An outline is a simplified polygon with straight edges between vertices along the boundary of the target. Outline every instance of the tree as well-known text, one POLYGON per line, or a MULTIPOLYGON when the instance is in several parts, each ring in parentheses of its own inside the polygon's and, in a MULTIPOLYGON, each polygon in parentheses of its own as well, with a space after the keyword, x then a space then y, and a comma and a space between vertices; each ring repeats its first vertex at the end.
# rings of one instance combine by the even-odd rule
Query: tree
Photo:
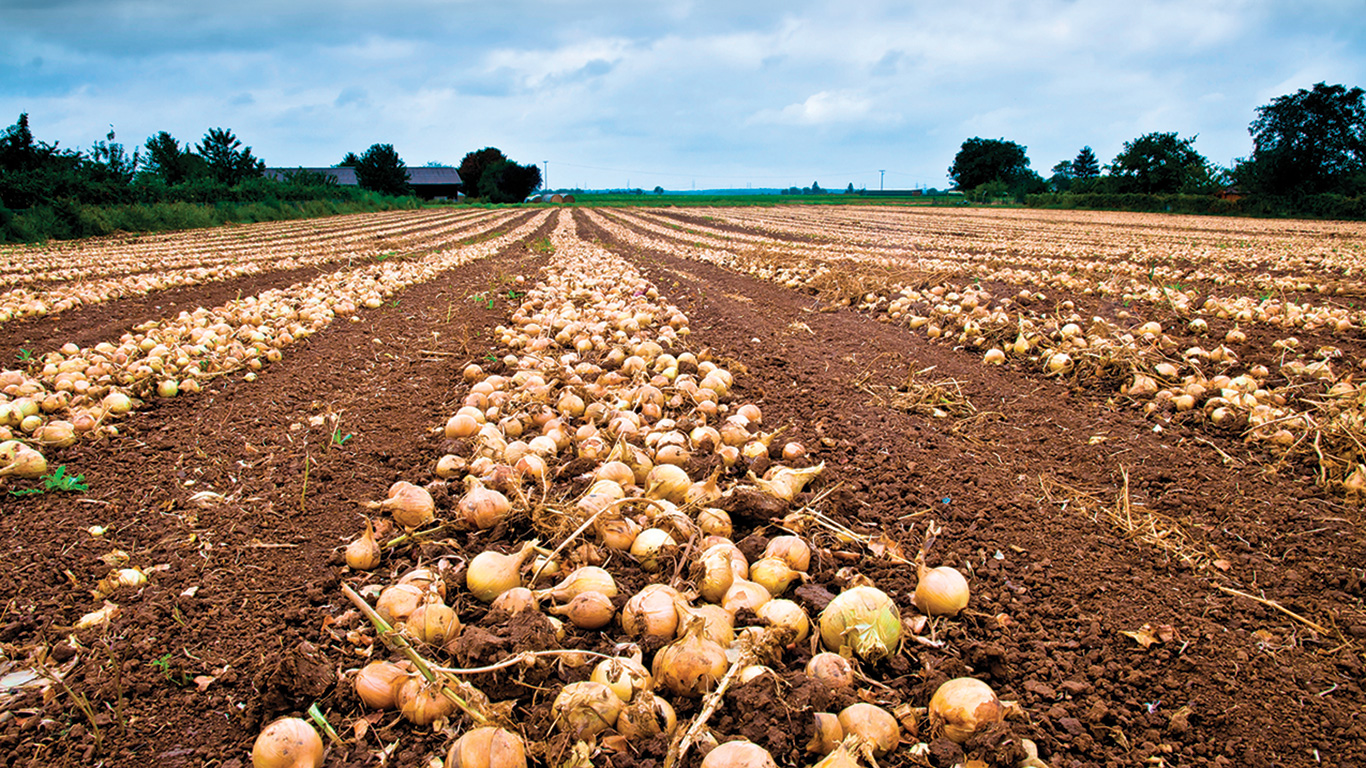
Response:
POLYGON ((354 168, 360 164, 360 158, 353 152, 347 152, 342 161, 335 167, 349 167, 354 168))
POLYGON ((1255 191, 1270 195, 1311 194, 1329 192, 1348 194, 1366 194, 1366 94, 1360 86, 1349 89, 1340 84, 1329 86, 1320 81, 1310 90, 1301 89, 1294 94, 1277 97, 1268 104, 1257 108, 1257 118, 1248 126, 1254 145, 1253 156, 1239 168, 1240 179, 1255 191))
POLYGON ((1157 194, 1188 193, 1204 193, 1212 191, 1217 184, 1217 172, 1205 158, 1192 147, 1196 136, 1181 140, 1176 133, 1152 132, 1125 143, 1123 151, 1115 157, 1110 166, 1118 191, 1157 194))
POLYGON ((853 185, 851 181, 847 186, 844 194, 850 195, 855 194, 855 190, 853 185))
POLYGON ((1071 163, 1071 178, 1081 180, 1095 178, 1100 175, 1100 168, 1096 157, 1090 145, 1083 147, 1071 163))
POLYGON ((657 195, 661 195, 664 193, 664 189, 660 186, 657 185, 652 192, 657 195))
POLYGON ((95 142, 89 152, 84 166, 86 186, 90 194, 82 196, 88 201, 107 203, 119 202, 127 199, 129 188, 141 160, 139 152, 135 150, 130 156, 122 144, 116 141, 116 134, 112 126, 104 140, 95 142))
MULTIPOLYGON (((511 203, 522 202, 534 192, 541 184, 541 174, 539 166, 534 164, 520 165, 512 161, 504 159, 485 168, 478 184, 478 196, 495 203, 511 203)), ((639 195, 644 190, 636 190, 639 195)))
POLYGON ((981 185, 996 180, 1004 181, 1012 190, 1027 180, 1030 174, 1029 163, 1024 146, 1003 139, 992 140, 975 137, 964 141, 948 172, 958 188, 965 192, 975 189, 981 185))
POLYGON ((361 188, 388 195, 399 196, 412 194, 408 183, 410 175, 405 164, 391 144, 374 144, 359 157, 355 169, 358 184, 361 188))
POLYGON ((157 176, 168 185, 180 184, 192 176, 197 158, 187 143, 183 148, 179 142, 166 131, 161 131, 153 137, 149 137, 144 145, 146 153, 143 165, 144 172, 157 176))
POLYGON ((1049 185, 1057 192, 1065 192, 1069 189, 1074 178, 1073 165, 1071 161, 1064 160, 1056 164, 1051 170, 1052 175, 1048 181, 1049 185))
POLYGON ((264 171, 264 162, 252 156, 250 147, 243 148, 241 143, 230 130, 219 128, 211 128, 196 148, 197 154, 203 159, 211 176, 219 182, 229 186, 234 186, 247 179, 261 175, 264 171))
POLYGON ((500 149, 490 147, 467 153, 462 160, 458 168, 458 172, 468 194, 476 196, 482 196, 480 189, 483 175, 486 169, 499 162, 508 161, 506 157, 500 149))

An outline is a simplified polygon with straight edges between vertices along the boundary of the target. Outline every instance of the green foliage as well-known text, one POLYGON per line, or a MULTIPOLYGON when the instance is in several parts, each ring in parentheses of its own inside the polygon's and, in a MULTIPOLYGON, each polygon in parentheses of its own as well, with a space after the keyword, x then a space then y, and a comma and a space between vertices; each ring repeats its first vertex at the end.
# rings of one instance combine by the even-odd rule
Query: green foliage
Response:
POLYGON ((1184 193, 1193 194, 1213 192, 1221 186, 1221 172, 1192 147, 1196 137, 1182 139, 1174 132, 1152 132, 1125 143, 1123 151, 1112 161, 1110 168, 1115 191, 1123 193, 1162 194, 1184 193))
POLYGON ((523 201, 541 185, 541 171, 535 164, 521 165, 509 160, 502 160, 489 165, 479 178, 478 189, 478 196, 494 203, 514 203, 523 201))
POLYGON ((466 195, 474 196, 479 195, 479 185, 486 169, 499 162, 507 161, 507 157, 499 149, 492 147, 485 148, 467 153, 462 160, 458 168, 458 172, 465 186, 466 195))
POLYGON ((1366 91, 1359 87, 1349 89, 1340 84, 1329 86, 1320 81, 1310 90, 1301 89, 1294 94, 1277 97, 1268 104, 1257 108, 1257 117, 1249 127, 1254 145, 1253 156, 1237 169, 1237 180, 1250 191, 1269 196, 1298 196, 1332 193, 1348 195, 1366 194, 1366 91))
POLYGON ((335 427, 330 440, 331 446, 342 447, 355 436, 350 433, 342 434, 340 427, 335 427))
POLYGON ((67 475, 65 465, 61 465, 54 471, 40 478, 43 482, 43 487, 19 490, 12 490, 8 493, 14 496, 21 496, 46 493, 48 491, 61 491, 66 492, 89 491, 88 487, 84 480, 84 475, 67 475))
POLYGON ((361 188, 387 195, 400 196, 411 194, 409 183, 409 175, 406 165, 391 144, 373 144, 357 160, 355 167, 358 184, 361 188))
POLYGON ((203 160, 193 153, 189 145, 181 146, 180 142, 164 130, 152 137, 148 137, 144 147, 146 151, 144 167, 144 172, 159 178, 164 184, 173 185, 182 183, 193 175, 204 172, 203 160))
POLYGON ((1025 147, 1016 143, 1002 139, 993 140, 974 137, 963 142, 948 173, 959 189, 966 191, 975 189, 984 184, 997 180, 1005 182, 1008 187, 1014 188, 1031 173, 1025 147))
POLYGON ((230 130, 219 128, 211 128, 196 148, 198 154, 203 160, 211 177, 220 183, 232 186, 242 182, 252 177, 259 177, 264 171, 264 162, 252 156, 250 147, 243 148, 241 142, 230 130))
POLYGON ((354 168, 360 164, 360 158, 353 152, 347 152, 341 162, 337 164, 337 167, 350 167, 354 168))
POLYGON ((1100 175, 1100 169, 1098 161, 1091 147, 1089 145, 1082 148, 1074 160, 1070 163, 1071 175, 1072 179, 1091 179, 1100 175))

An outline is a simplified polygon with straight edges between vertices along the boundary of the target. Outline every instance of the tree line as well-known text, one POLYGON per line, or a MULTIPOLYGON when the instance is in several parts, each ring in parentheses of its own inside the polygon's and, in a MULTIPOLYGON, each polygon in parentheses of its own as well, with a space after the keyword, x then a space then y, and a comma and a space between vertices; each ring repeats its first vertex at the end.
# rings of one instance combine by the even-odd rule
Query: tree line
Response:
MULTIPOLYGON (((210 128, 198 143, 183 142, 164 130, 148 138, 142 146, 130 149, 118 141, 113 129, 87 151, 71 150, 35 137, 27 112, 0 134, 0 242, 27 242, 107 234, 118 231, 150 231, 215 225, 229 221, 245 222, 417 206, 407 166, 391 144, 374 144, 361 154, 347 153, 338 166, 354 167, 358 186, 339 185, 333 174, 295 170, 267 176, 265 163, 228 128, 210 128)), ((468 196, 495 203, 521 202, 541 185, 540 167, 514 163, 496 148, 486 148, 467 154, 459 169, 468 196)))
POLYGON ((1210 161, 1193 147, 1197 137, 1182 138, 1176 132, 1151 132, 1127 142, 1110 163, 1102 167, 1091 146, 1083 146, 1074 158, 1054 164, 1047 180, 1032 169, 1024 147, 1012 141, 975 137, 964 141, 948 173, 960 190, 975 200, 1010 198, 1037 204, 1102 203, 1099 207, 1124 207, 1124 201, 1141 206, 1161 196, 1209 196, 1222 192, 1226 198, 1249 198, 1252 202, 1241 207, 1250 212, 1366 217, 1366 93, 1361 88, 1319 83, 1259 106, 1248 129, 1253 141, 1253 153, 1226 168, 1210 161), (1106 199, 1117 201, 1117 205, 1103 205, 1106 199))

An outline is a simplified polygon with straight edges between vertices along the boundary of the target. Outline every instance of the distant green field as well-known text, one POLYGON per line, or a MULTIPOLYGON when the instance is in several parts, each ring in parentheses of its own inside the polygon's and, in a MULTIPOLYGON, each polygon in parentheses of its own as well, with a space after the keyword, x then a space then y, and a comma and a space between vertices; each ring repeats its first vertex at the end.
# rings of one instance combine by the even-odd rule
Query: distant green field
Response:
POLYGON ((648 193, 642 194, 574 193, 575 203, 598 206, 766 206, 804 204, 809 205, 906 205, 926 206, 941 205, 963 205, 963 197, 955 195, 909 196, 902 197, 853 195, 840 193, 817 195, 777 195, 771 194, 737 195, 659 194, 648 193))

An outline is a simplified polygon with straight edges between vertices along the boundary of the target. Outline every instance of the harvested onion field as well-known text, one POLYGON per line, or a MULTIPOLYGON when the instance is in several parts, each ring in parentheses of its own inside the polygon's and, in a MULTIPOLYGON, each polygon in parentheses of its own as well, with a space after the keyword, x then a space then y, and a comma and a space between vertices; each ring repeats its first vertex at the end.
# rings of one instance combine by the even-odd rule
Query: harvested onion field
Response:
POLYGON ((283 715, 330 723, 325 766, 471 765, 472 744, 450 745, 485 719, 520 735, 531 766, 698 766, 715 743, 748 738, 785 766, 815 765, 816 714, 878 705, 892 722, 854 710, 886 742, 846 740, 852 766, 1293 766, 1366 764, 1366 545, 1366 279, 1366 225, 1012 210, 792 206, 768 208, 413 211, 75 243, 0 252, 0 330, 7 443, 0 511, 8 560, 0 578, 0 766, 247 766, 263 726, 283 715), (405 710, 362 703, 357 670, 377 660, 418 664, 463 702, 459 707, 414 671, 405 710), (964 676, 984 681, 1004 703, 974 725, 926 711, 941 683, 964 676), (580 684, 603 659, 637 654, 656 680, 612 703, 580 684), (916 566, 956 568, 971 590, 966 608, 936 610, 916 566), (806 666, 827 645, 853 662, 852 685, 806 666), (835 596, 868 583, 892 603, 849 607, 835 596), (450 607, 458 620, 402 621, 415 605, 450 607), (367 612, 374 606, 404 630, 392 648, 367 612), (810 548, 808 565, 775 551, 794 534, 810 548), (628 600, 656 582, 679 590, 664 600, 628 600), (789 625, 786 600, 810 619, 809 633, 789 625), (661 729, 657 701, 672 707, 678 727, 661 729), (381 552, 362 552, 368 517, 381 552), (730 641, 709 602, 734 620, 730 641))

